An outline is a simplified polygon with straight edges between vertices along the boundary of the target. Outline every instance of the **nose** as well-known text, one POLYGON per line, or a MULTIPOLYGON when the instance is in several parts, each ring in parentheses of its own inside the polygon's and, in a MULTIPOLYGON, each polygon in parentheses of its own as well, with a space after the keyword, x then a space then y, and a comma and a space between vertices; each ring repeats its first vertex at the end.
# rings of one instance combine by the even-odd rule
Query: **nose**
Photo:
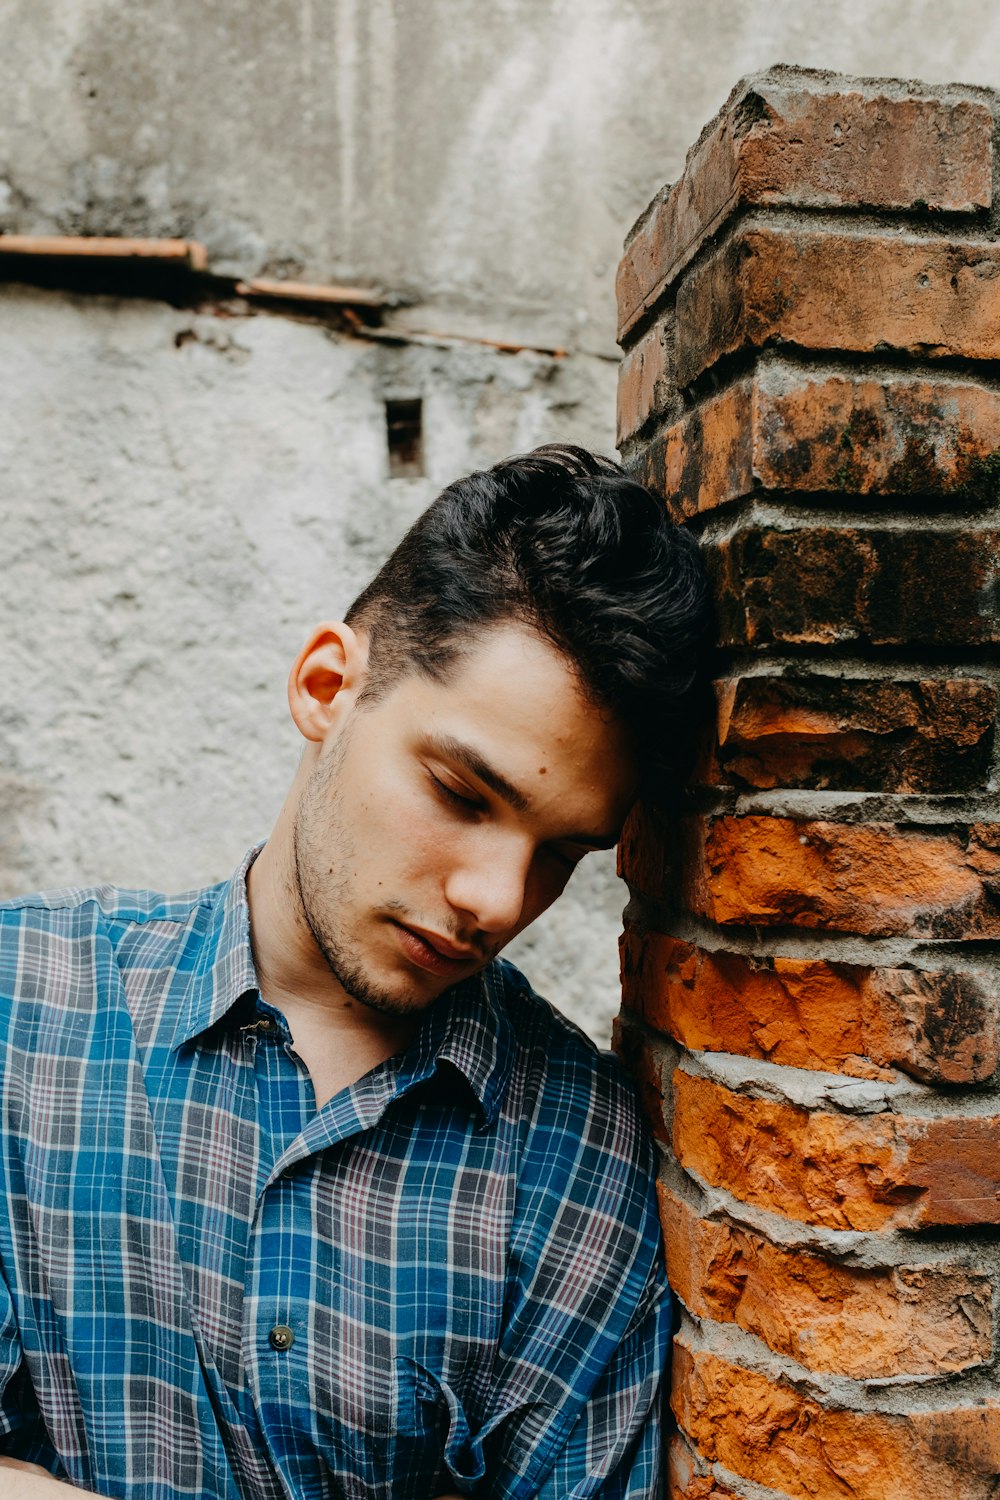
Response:
POLYGON ((532 851, 514 839, 483 844, 477 841, 467 850, 464 858, 452 868, 446 883, 445 894, 450 906, 462 917, 463 923, 492 936, 500 936, 518 926, 525 906, 532 851))

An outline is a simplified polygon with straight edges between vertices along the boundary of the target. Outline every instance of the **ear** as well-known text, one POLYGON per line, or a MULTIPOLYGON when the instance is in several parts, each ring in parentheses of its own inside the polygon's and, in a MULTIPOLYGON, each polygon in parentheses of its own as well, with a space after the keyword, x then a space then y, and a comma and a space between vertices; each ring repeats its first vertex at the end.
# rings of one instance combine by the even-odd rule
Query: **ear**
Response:
POLYGON ((293 665, 288 680, 288 699, 292 718, 304 738, 315 743, 323 741, 332 723, 349 709, 363 685, 367 663, 367 641, 344 622, 324 622, 313 631, 293 665))

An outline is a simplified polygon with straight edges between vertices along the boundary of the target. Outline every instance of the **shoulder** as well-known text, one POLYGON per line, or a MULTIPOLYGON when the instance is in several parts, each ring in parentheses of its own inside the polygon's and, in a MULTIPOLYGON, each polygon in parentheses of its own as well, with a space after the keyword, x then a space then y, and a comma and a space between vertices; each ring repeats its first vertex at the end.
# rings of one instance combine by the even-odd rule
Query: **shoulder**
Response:
POLYGON ((165 920, 185 921, 194 907, 210 899, 221 888, 217 886, 194 889, 173 895, 142 889, 118 888, 110 884, 91 887, 64 887, 0 901, 0 921, 7 929, 21 925, 66 929, 92 927, 96 921, 107 924, 165 920))
POLYGON ((638 1105, 634 1084, 614 1054, 600 1050, 584 1033, 533 990, 525 977, 503 959, 493 966, 491 980, 500 990, 513 1037, 511 1062, 503 1109, 511 1129, 521 1135, 521 1179, 535 1199, 559 1200, 616 1225, 607 1242, 615 1242, 619 1253, 644 1259, 650 1237, 655 1245, 659 1232, 655 1198, 656 1152, 638 1105))
POLYGON ((97 887, 61 888, 0 902, 0 1000, 59 1003, 72 997, 77 1005, 94 989, 95 976, 126 963, 151 968, 168 961, 177 944, 212 906, 224 887, 214 886, 174 895, 102 885, 97 887))
POLYGON ((490 981, 502 995, 512 1034, 512 1059, 502 1111, 509 1133, 519 1141, 516 1202, 509 1244, 508 1299, 517 1323, 532 1331, 526 1348, 517 1357, 540 1358, 535 1342, 540 1338, 549 1351, 542 1360, 575 1382, 574 1366, 584 1348, 595 1369, 602 1369, 639 1319, 666 1294, 662 1242, 656 1196, 656 1152, 638 1106, 634 1085, 615 1056, 600 1049, 538 994, 515 968, 503 961, 493 966, 490 981))
POLYGON ((583 1133, 591 1140, 602 1141, 619 1156, 634 1157, 645 1170, 653 1159, 647 1132, 640 1116, 634 1086, 615 1054, 602 1050, 577 1026, 533 990, 528 979, 508 961, 500 959, 491 968, 490 981, 510 1023, 513 1039, 513 1062, 511 1082, 522 1103, 542 1120, 555 1113, 567 1133, 583 1133))

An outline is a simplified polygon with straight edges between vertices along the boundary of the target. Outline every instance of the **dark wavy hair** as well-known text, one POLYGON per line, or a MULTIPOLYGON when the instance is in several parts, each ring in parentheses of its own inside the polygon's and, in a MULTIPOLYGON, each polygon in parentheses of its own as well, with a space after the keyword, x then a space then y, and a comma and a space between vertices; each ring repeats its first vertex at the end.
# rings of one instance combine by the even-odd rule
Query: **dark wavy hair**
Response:
POLYGON ((694 732, 704 712, 704 660, 710 622, 705 578, 696 541, 668 518, 664 504, 610 460, 574 446, 551 444, 451 483, 408 531, 377 575, 352 604, 346 620, 369 635, 369 677, 359 702, 376 700, 403 674, 416 669, 441 680, 485 627, 515 620, 546 635, 574 666, 584 692, 599 706, 612 712, 630 733, 640 763, 643 797, 669 803, 689 770, 694 732))

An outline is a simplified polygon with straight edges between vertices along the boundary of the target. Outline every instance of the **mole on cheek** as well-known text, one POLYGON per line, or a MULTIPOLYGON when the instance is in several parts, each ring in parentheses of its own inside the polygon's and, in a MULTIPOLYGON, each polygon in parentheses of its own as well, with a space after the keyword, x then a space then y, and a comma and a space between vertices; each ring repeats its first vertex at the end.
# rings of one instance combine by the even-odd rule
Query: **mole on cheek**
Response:
POLYGON ((547 767, 543 766, 539 768, 538 775, 545 775, 547 772, 547 767))

